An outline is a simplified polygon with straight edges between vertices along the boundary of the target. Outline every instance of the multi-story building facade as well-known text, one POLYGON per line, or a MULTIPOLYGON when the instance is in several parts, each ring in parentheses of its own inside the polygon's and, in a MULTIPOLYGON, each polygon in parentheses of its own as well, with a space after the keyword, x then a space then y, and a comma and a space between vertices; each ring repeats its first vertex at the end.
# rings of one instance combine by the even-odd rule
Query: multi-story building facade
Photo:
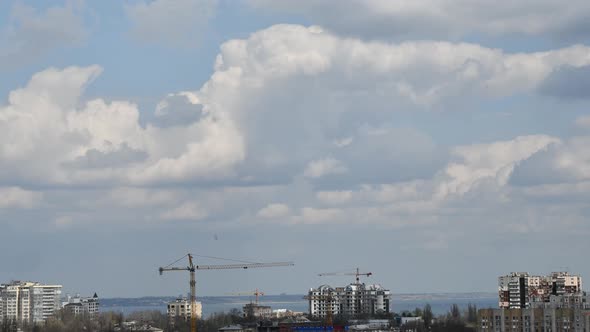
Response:
POLYGON ((548 308, 506 309, 483 309, 478 311, 478 332, 586 332, 590 331, 590 310, 579 308, 548 308))
POLYGON ((570 274, 566 272, 555 272, 545 276, 532 276, 524 272, 515 272, 508 275, 499 277, 499 309, 484 309, 478 311, 478 332, 560 332, 564 331, 573 332, 590 332, 590 297, 582 289, 582 280, 580 276, 570 274))
POLYGON ((554 272, 547 276, 531 276, 525 272, 513 272, 511 274, 499 277, 498 281, 499 291, 499 307, 515 309, 520 308, 529 308, 532 302, 549 302, 551 295, 576 294, 582 293, 582 277, 575 275, 571 275, 566 272, 554 272))
POLYGON ((310 315, 316 317, 326 317, 330 309, 334 316, 341 314, 348 317, 356 317, 362 315, 372 315, 380 313, 388 313, 390 306, 390 291, 376 284, 372 285, 366 285, 363 283, 355 283, 344 287, 339 287, 333 288, 328 285, 323 285, 315 289, 310 289, 308 294, 310 315))
POLYGON ((95 318, 99 313, 99 308, 100 304, 99 299, 96 293, 91 297, 82 297, 79 295, 72 297, 68 295, 65 302, 63 302, 63 309, 72 313, 75 315, 85 315, 91 318, 95 318))
POLYGON ((272 315, 272 308, 269 306, 260 305, 255 303, 248 303, 243 306, 243 314, 245 318, 249 318, 252 319, 256 318, 259 319, 270 318, 272 315))
POLYGON ((30 323, 42 322, 53 315, 60 307, 61 285, 46 285, 35 282, 21 282, 17 281, 9 284, 0 286, 0 305, 2 314, 0 317, 2 320, 6 319, 13 320, 20 322, 32 322, 30 323))
MULTIPOLYGON (((172 322, 179 318, 179 319, 188 320, 191 318, 191 304, 189 300, 185 298, 177 298, 176 300, 168 303, 167 308, 167 313, 168 317, 172 322)), ((202 316, 202 306, 201 302, 196 302, 195 310, 197 319, 198 318, 199 320, 202 316)))

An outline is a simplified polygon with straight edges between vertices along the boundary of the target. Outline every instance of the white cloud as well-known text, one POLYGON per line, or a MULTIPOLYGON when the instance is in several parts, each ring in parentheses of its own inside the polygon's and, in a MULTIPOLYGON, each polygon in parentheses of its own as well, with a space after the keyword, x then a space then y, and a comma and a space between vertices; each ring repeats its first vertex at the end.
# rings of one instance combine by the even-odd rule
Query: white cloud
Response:
POLYGON ((209 215, 206 209, 194 202, 187 202, 179 206, 170 210, 163 212, 160 217, 165 220, 200 220, 205 218, 209 215))
POLYGON ((18 187, 0 187, 0 209, 15 208, 26 209, 30 209, 35 207, 41 203, 43 199, 43 194, 40 192, 29 191, 18 187))
POLYGON ((66 228, 71 227, 74 223, 74 219, 70 216, 60 216, 56 218, 55 217, 54 223, 55 227, 60 228, 66 228))
POLYGON ((334 140, 334 145, 341 148, 350 145, 353 141, 354 140, 353 137, 347 137, 345 138, 334 140))
MULTIPOLYGON (((377 177, 386 174, 402 174, 401 179, 429 175, 438 164, 437 147, 429 136, 410 128, 396 128, 391 120, 383 124, 383 114, 436 107, 476 96, 483 98, 529 92, 554 69, 562 65, 581 66, 590 63, 590 48, 577 46, 547 52, 512 54, 471 44, 438 42, 383 43, 341 38, 313 27, 279 25, 255 33, 245 40, 233 40, 223 44, 210 80, 198 91, 172 94, 162 101, 155 118, 170 116, 165 125, 140 124, 140 113, 135 104, 125 101, 81 100, 85 87, 103 71, 99 66, 51 69, 35 74, 27 85, 10 93, 8 103, 0 109, 0 180, 15 179, 22 183, 137 185, 207 181, 282 182, 301 173, 301 167, 307 177, 319 179, 329 174, 350 174, 352 179, 369 179, 373 183, 379 183, 377 177), (184 106, 197 114, 190 122, 174 116, 184 106), (370 167, 354 160, 374 160, 370 167), (308 165, 301 165, 302 160, 312 160, 308 165), (365 177, 355 177, 359 172, 366 172, 365 177)), ((452 185, 457 191, 462 179, 452 185)), ((447 172, 460 172, 460 166, 447 172)))
MULTIPOLYGON (((478 95, 482 98, 529 92, 554 69, 562 65, 580 66, 590 63, 590 48, 577 46, 547 52, 512 54, 471 44, 438 42, 383 43, 341 38, 313 27, 279 25, 255 33, 245 40, 233 40, 223 44, 210 80, 199 91, 174 93, 164 99, 156 111, 156 118, 171 116, 166 125, 140 124, 140 113, 135 104, 125 101, 81 100, 86 86, 102 72, 99 66, 50 69, 35 74, 27 85, 10 93, 7 105, 0 108, 0 181, 15 180, 24 183, 134 185, 210 181, 278 182, 300 174, 302 167, 306 177, 318 179, 330 174, 350 174, 352 179, 360 172, 366 172, 365 179, 373 175, 405 173, 400 178, 428 175, 438 163, 437 147, 429 136, 410 128, 396 128, 391 121, 383 123, 383 114, 433 107, 478 95), (191 107, 197 116, 186 122, 174 117, 181 107, 191 107), (374 160, 370 167, 354 160, 374 160), (302 160, 311 160, 308 165, 301 165, 302 160), (381 170, 372 165, 383 165, 381 170)), ((451 165, 447 172, 451 179, 448 190, 460 191, 481 176, 460 165, 451 165)), ((374 176, 369 182, 380 183, 374 176)))
MULTIPOLYGON (((293 25, 278 25, 255 33, 247 40, 232 40, 222 45, 215 72, 208 84, 219 93, 221 84, 235 89, 238 83, 247 90, 243 93, 253 93, 262 88, 273 91, 272 83, 284 89, 283 81, 289 77, 291 81, 300 82, 309 76, 318 77, 307 90, 298 85, 295 96, 305 90, 307 98, 315 102, 315 97, 320 95, 329 100, 330 114, 334 118, 349 110, 342 101, 346 101, 354 105, 361 96, 366 103, 369 95, 373 96, 376 110, 378 102, 404 107, 408 105, 429 106, 460 96, 476 95, 485 96, 499 96, 531 91, 557 67, 566 64, 579 67, 589 63, 589 47, 577 46, 546 52, 511 54, 473 44, 423 41, 394 44, 340 38, 330 33, 293 25), (370 82, 372 89, 366 89, 370 82)), ((317 105, 324 107, 320 100, 317 105)))
POLYGON ((350 201, 353 196, 353 192, 350 190, 346 190, 344 191, 321 191, 316 193, 317 199, 322 202, 328 204, 344 204, 350 201))
POLYGON ((173 190, 151 189, 142 188, 122 187, 111 190, 109 194, 109 198, 112 204, 128 207, 148 207, 160 205, 166 205, 177 201, 179 195, 173 190))
POLYGON ((55 49, 63 47, 77 45, 86 39, 88 32, 84 25, 81 8, 74 3, 70 3, 62 7, 56 6, 41 10, 17 2, 12 8, 8 25, 0 28, 0 55, 3 60, 0 65, 0 69, 4 69, 9 66, 20 65, 33 60, 55 49))
POLYGON ((437 197, 443 198, 449 195, 463 195, 479 184, 488 183, 499 186, 505 186, 516 165, 520 162, 527 159, 539 151, 547 148, 550 144, 561 142, 557 138, 541 135, 535 136, 523 136, 507 141, 496 142, 489 144, 478 144, 454 148, 453 153, 459 160, 449 164, 441 175, 442 179, 437 188, 437 197))
POLYGON ((345 211, 341 209, 331 208, 320 208, 306 207, 301 209, 301 215, 293 218, 295 223, 310 224, 316 224, 332 222, 342 222, 349 219, 346 217, 345 219, 345 211))
POLYGON ((590 153, 588 147, 590 144, 590 136, 577 136, 553 145, 518 165, 511 179, 511 182, 521 185, 553 184, 563 182, 574 182, 590 180, 590 153))
POLYGON ((135 4, 126 6, 126 12, 133 25, 132 34, 141 41, 148 42, 156 42, 186 48, 196 47, 204 34, 209 19, 214 15, 218 0, 154 0, 147 2, 142 1, 135 4))
POLYGON ((287 216, 291 213, 291 209, 287 205, 278 203, 274 203, 268 205, 257 212, 257 216, 263 218, 267 219, 271 219, 282 218, 287 216))
POLYGON ((338 160, 331 158, 323 158, 325 159, 315 160, 310 162, 304 171, 304 176, 311 178, 319 178, 327 175, 334 174, 341 174, 347 172, 347 168, 343 163, 338 160))
POLYGON ((336 6, 329 2, 318 0, 302 0, 298 1, 280 0, 250 0, 251 5, 272 8, 277 10, 306 15, 315 24, 319 24, 338 33, 369 38, 395 39, 408 38, 450 38, 454 39, 476 33, 482 33, 494 36, 501 35, 518 35, 549 36, 556 39, 582 39, 590 30, 590 6, 586 1, 578 0, 569 2, 570 7, 557 0, 528 0, 513 2, 500 2, 484 0, 427 0, 421 1, 403 0, 399 1, 379 0, 351 0, 340 3, 336 6))
POLYGON ((143 184, 207 178, 222 178, 230 174, 232 166, 243 158, 245 152, 241 136, 230 119, 212 108, 205 106, 206 112, 198 121, 174 128, 161 128, 148 125, 144 127, 139 123, 139 112, 136 105, 123 101, 106 102, 101 99, 91 100, 80 106, 80 98, 85 88, 103 70, 97 66, 84 67, 70 67, 63 70, 51 69, 35 74, 26 87, 10 92, 8 105, 0 108, 0 181, 15 180, 26 183, 33 182, 59 184, 143 184))

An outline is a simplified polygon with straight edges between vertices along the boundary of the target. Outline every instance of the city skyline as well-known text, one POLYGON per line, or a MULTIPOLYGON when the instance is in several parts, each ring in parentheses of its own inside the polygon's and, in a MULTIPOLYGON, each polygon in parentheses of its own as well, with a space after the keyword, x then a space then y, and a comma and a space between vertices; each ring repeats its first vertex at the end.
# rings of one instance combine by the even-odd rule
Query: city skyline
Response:
POLYGON ((498 276, 517 270, 540 274, 567 270, 588 277, 590 268, 581 258, 590 250, 590 22, 590 3, 573 0, 568 7, 556 0, 498 3, 486 1, 411 1, 351 0, 338 6, 322 1, 211 0, 47 1, 1 1, 0 7, 0 280, 43 280, 82 294, 97 293, 106 298, 187 294, 189 277, 181 273, 159 276, 158 269, 189 252, 199 255, 197 264, 222 263, 207 256, 254 262, 294 261, 295 267, 237 271, 197 271, 197 297, 220 294, 259 288, 270 294, 304 294, 315 285, 349 283, 353 277, 321 277, 317 274, 359 268, 374 274, 363 281, 385 285, 392 293, 495 292, 498 276))

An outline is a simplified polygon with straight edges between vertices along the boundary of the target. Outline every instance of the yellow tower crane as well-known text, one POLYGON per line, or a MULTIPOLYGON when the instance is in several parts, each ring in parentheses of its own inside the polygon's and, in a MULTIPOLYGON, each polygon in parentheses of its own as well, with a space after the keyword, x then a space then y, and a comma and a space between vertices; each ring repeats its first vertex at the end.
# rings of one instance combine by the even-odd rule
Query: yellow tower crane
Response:
POLYGON ((160 267, 159 270, 160 276, 166 271, 189 271, 190 275, 190 280, 189 285, 190 285, 191 321, 191 332, 196 332, 196 285, 195 270, 236 269, 262 268, 267 267, 291 266, 295 265, 291 262, 256 263, 229 264, 221 265, 194 265, 193 260, 193 255, 189 253, 172 263, 164 267, 160 267), (185 267, 173 267, 174 264, 185 258, 188 257, 189 265, 185 267))

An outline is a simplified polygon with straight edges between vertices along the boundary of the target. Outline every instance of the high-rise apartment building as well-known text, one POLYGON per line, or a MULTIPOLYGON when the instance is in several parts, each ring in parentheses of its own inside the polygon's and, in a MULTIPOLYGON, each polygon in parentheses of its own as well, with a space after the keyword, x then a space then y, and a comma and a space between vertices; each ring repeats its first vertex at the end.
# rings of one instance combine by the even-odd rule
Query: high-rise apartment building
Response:
POLYGON ((354 283, 344 287, 339 287, 333 288, 328 285, 323 285, 315 289, 310 289, 308 294, 309 302, 309 314, 315 317, 326 317, 330 309, 334 316, 341 314, 348 317, 355 317, 366 314, 372 315, 380 313, 388 313, 390 306, 390 291, 376 284, 372 285, 366 285, 363 283, 354 283))
POLYGON ((60 307, 61 285, 46 285, 35 282, 21 282, 17 281, 4 285, 0 285, 0 305, 2 314, 0 317, 2 320, 7 319, 22 322, 42 322, 53 315, 60 307))
POLYGON ((513 272, 511 274, 499 277, 498 281, 499 291, 499 308, 529 308, 532 302, 549 302, 551 295, 577 294, 582 292, 582 280, 580 276, 570 274, 566 272, 554 272, 547 276, 532 276, 525 272, 513 272))

